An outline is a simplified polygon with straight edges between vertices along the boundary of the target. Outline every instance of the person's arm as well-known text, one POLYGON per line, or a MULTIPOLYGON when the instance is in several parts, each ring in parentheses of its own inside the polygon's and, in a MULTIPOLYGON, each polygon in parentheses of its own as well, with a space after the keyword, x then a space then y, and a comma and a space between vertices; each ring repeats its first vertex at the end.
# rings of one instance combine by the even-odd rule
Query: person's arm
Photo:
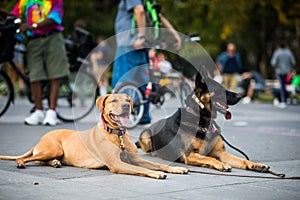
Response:
POLYGON ((136 18, 136 22, 138 30, 138 35, 140 36, 144 36, 145 34, 146 18, 144 9, 143 5, 137 5, 133 10, 134 14, 136 18))
POLYGON ((161 14, 160 15, 160 19, 164 27, 170 30, 170 31, 173 35, 176 41, 175 47, 178 51, 181 48, 182 42, 180 37, 178 33, 170 22, 161 14))
POLYGON ((275 51, 272 56, 271 61, 271 66, 276 67, 277 59, 277 51, 275 51))
POLYGON ((138 33, 138 38, 134 43, 134 45, 133 45, 135 49, 139 49, 144 48, 143 44, 145 41, 145 34, 146 18, 144 8, 142 4, 135 6, 133 10, 134 15, 135 15, 137 27, 138 33))
POLYGON ((296 61, 294 56, 292 52, 290 50, 290 58, 291 56, 290 60, 293 67, 294 66, 296 65, 296 61))
POLYGON ((20 26, 21 33, 23 33, 28 30, 31 30, 43 28, 49 26, 53 24, 55 24, 55 23, 52 19, 46 18, 46 19, 38 23, 31 25, 30 25, 26 23, 22 23, 20 26))

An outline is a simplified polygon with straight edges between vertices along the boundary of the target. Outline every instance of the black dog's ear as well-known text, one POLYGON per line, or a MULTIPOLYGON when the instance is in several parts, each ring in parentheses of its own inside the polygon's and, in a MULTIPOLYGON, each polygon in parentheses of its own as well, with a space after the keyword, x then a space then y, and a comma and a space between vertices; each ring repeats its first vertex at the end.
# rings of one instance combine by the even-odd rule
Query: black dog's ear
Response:
POLYGON ((204 80, 202 76, 199 72, 197 72, 195 82, 195 88, 199 88, 203 89, 205 84, 204 80))
POLYGON ((226 100, 228 105, 234 105, 240 101, 242 97, 241 95, 230 91, 226 90, 226 100))

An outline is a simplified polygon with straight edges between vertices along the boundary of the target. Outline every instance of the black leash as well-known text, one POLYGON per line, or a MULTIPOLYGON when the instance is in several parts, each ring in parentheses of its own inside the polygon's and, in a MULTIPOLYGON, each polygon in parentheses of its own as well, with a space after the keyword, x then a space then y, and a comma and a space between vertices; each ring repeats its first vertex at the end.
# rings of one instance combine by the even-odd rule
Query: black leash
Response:
MULTIPOLYGON (((207 172, 192 170, 189 171, 193 173, 198 173, 210 175, 230 176, 237 177, 257 178, 272 179, 285 179, 296 180, 300 180, 300 177, 297 176, 293 177, 285 177, 285 174, 280 174, 273 172, 268 169, 262 173, 268 173, 277 177, 256 176, 243 175, 231 174, 225 174, 221 173, 207 172)), ((213 120, 212 122, 215 127, 218 130, 216 130, 222 139, 228 146, 242 154, 248 161, 249 159, 249 157, 242 151, 236 147, 230 144, 221 134, 221 130, 217 123, 213 120)))
POLYGON ((212 120, 213 125, 216 129, 216 130, 220 136, 221 138, 228 146, 242 154, 248 161, 249 159, 249 157, 245 154, 247 153, 245 153, 236 147, 232 145, 225 139, 221 133, 221 129, 217 123, 216 124, 215 120, 212 120))
POLYGON ((230 144, 223 136, 224 135, 219 134, 222 139, 228 146, 242 154, 248 161, 249 159, 249 157, 245 154, 247 153, 245 153, 236 147, 230 144))
POLYGON ((252 178, 269 179, 273 179, 296 180, 300 180, 300 178, 299 176, 285 177, 285 174, 278 174, 269 170, 263 173, 268 173, 275 176, 275 177, 260 176, 242 175, 232 174, 220 173, 212 172, 208 172, 193 170, 189 170, 189 172, 194 173, 204 174, 209 175, 228 176, 235 177, 252 178))

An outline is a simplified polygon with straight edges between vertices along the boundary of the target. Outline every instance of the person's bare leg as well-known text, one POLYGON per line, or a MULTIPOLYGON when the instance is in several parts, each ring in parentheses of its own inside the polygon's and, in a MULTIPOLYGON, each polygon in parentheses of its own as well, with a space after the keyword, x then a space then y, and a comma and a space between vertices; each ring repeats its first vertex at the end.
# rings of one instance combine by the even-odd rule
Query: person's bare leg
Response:
POLYGON ((50 81, 50 86, 51 86, 50 90, 49 105, 49 109, 55 110, 56 108, 58 96, 59 93, 60 81, 59 79, 54 79, 50 81))
POLYGON ((254 89, 252 84, 251 81, 247 92, 247 97, 252 98, 254 91, 254 89))
POLYGON ((42 95, 41 82, 39 81, 34 81, 36 82, 31 82, 31 90, 34 101, 34 102, 36 109, 41 110, 43 110, 42 101, 42 95))

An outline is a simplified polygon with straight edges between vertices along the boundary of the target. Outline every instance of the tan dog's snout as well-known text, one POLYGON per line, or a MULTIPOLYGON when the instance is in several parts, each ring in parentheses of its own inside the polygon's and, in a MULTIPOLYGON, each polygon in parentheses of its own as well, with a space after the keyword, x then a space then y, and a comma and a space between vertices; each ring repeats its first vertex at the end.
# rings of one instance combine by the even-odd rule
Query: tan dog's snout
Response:
POLYGON ((130 107, 131 107, 129 103, 124 103, 123 105, 122 103, 122 107, 121 105, 123 112, 130 112, 130 107))

